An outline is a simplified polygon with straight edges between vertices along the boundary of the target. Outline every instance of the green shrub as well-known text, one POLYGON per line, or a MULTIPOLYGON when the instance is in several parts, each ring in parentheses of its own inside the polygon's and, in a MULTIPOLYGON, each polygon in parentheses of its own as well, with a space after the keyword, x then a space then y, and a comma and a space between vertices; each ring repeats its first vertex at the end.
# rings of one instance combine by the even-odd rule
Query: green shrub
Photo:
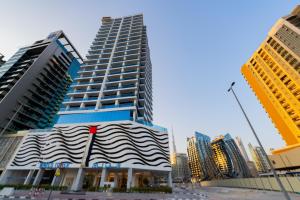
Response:
POLYGON ((172 188, 165 186, 161 186, 157 187, 135 187, 131 188, 128 192, 126 189, 127 188, 113 188, 112 192, 125 192, 142 193, 152 193, 159 192, 168 193, 172 193, 172 188))
POLYGON ((7 184, 3 185, 0 185, 0 189, 3 189, 5 187, 12 187, 16 189, 17 190, 23 190, 21 189, 26 190, 33 188, 32 187, 32 185, 28 185, 18 184, 7 184))
POLYGON ((62 191, 67 190, 67 187, 65 186, 53 186, 46 184, 41 184, 43 185, 39 185, 39 186, 35 188, 42 188, 46 190, 52 190, 50 189, 57 191, 62 191))
POLYGON ((114 188, 113 187, 112 192, 127 192, 126 188, 114 188))
POLYGON ((42 188, 46 190, 50 190, 52 187, 52 190, 58 190, 62 191, 63 190, 67 190, 67 187, 65 186, 58 186, 44 185, 36 186, 20 184, 8 184, 6 185, 0 185, 0 189, 3 189, 5 187, 12 187, 16 189, 17 190, 28 190, 32 188, 42 188))

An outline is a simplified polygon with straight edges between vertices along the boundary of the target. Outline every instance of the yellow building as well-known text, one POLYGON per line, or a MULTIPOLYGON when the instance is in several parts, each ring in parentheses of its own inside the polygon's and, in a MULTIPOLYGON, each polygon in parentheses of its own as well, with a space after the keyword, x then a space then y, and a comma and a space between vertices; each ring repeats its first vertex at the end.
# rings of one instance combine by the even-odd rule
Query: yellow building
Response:
POLYGON ((300 148, 300 6, 298 6, 287 16, 283 17, 277 21, 268 34, 267 38, 263 42, 248 61, 247 63, 243 65, 241 70, 243 75, 251 87, 272 120, 281 135, 287 146, 281 149, 274 150, 272 154, 280 154, 296 148, 300 148))

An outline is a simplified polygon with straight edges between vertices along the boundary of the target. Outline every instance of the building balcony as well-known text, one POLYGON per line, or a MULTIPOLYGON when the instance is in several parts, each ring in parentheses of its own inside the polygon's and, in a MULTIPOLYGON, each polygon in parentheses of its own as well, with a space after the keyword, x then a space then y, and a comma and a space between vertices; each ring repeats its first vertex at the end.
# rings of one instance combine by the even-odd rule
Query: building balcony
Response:
POLYGON ((102 84, 103 81, 101 80, 102 81, 97 81, 86 83, 73 83, 72 82, 71 87, 81 86, 96 85, 102 84))
POLYGON ((139 71, 135 70, 127 70, 129 71, 124 72, 126 71, 122 72, 111 72, 107 75, 110 76, 119 75, 123 74, 124 75, 137 73, 139 71))
POLYGON ((132 81, 134 80, 137 81, 137 78, 136 77, 132 77, 130 78, 116 79, 107 80, 106 84, 107 83, 113 83, 122 82, 125 81, 123 82, 132 81))
POLYGON ((87 93, 95 93, 100 92, 100 88, 98 89, 88 89, 90 90, 85 89, 74 91, 72 91, 72 90, 68 92, 68 94, 72 94, 87 93))
POLYGON ((100 109, 106 109, 117 108, 130 107, 134 106, 134 103, 123 103, 125 104, 113 105, 102 105, 100 109))
POLYGON ((134 84, 131 85, 119 87, 118 86, 112 87, 106 87, 105 92, 107 91, 111 91, 124 90, 133 89, 137 89, 136 85, 134 84))
MULTIPOLYGON (((94 72, 103 71, 104 71, 108 68, 106 67, 104 68, 97 69, 85 70, 79 70, 78 73, 94 72)), ((97 65, 92 65, 95 66, 97 65)))
POLYGON ((136 98, 136 95, 132 94, 123 94, 119 95, 116 95, 104 96, 100 99, 103 100, 118 99, 121 98, 136 98))
POLYGON ((81 77, 76 77, 75 80, 81 80, 85 79, 98 78, 102 78, 106 75, 104 74, 100 74, 102 75, 87 76, 81 77))
POLYGON ((81 107, 77 107, 63 108, 65 107, 61 108, 60 107, 60 112, 63 111, 73 111, 88 110, 95 110, 95 106, 88 106, 90 107, 85 107, 79 108, 81 107))
POLYGON ((97 101, 98 99, 98 97, 91 97, 87 98, 72 98, 74 99, 70 98, 65 98, 63 103, 75 102, 79 102, 92 101, 97 101))

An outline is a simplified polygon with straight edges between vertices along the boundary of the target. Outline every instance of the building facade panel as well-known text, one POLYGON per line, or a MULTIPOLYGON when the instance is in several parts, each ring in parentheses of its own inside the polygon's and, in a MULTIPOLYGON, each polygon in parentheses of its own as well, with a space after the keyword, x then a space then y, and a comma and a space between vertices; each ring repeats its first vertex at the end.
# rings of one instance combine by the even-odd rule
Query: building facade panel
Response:
POLYGON ((131 118, 136 121, 152 122, 152 67, 151 63, 147 37, 146 28, 143 23, 143 15, 137 15, 121 18, 106 18, 102 21, 102 25, 97 34, 91 46, 84 65, 82 65, 77 77, 72 85, 67 97, 63 103, 63 107, 60 113, 63 119, 65 114, 76 113, 82 113, 86 110, 96 110, 97 112, 116 111, 121 109, 130 111, 131 118))
POLYGON ((285 148, 273 151, 274 154, 287 151, 293 147, 299 146, 300 142, 300 83, 299 79, 300 61, 300 31, 299 26, 300 20, 299 7, 298 5, 291 14, 278 20, 269 32, 267 37, 244 66, 241 69, 242 73, 267 112, 277 129, 288 146, 285 148))
POLYGON ((72 76, 76 76, 63 102, 55 124, 52 129, 32 129, 24 139, 11 163, 0 177, 0 184, 14 183, 40 185, 40 184, 63 185, 68 186, 71 190, 76 191, 90 187, 102 187, 106 186, 126 188, 156 186, 165 185, 172 186, 171 167, 169 153, 169 143, 167 129, 152 124, 152 69, 146 31, 142 14, 118 18, 104 17, 100 28, 92 44, 86 59, 78 71, 72 71, 72 76), (53 175, 59 167, 64 178, 57 178, 53 175), (12 179, 16 174, 20 177, 28 176, 25 180, 19 179, 12 179), (34 180, 29 177, 36 173, 34 180))
POLYGON ((216 178, 220 176, 220 173, 214 161, 214 156, 212 148, 210 144, 210 137, 204 134, 197 132, 195 132, 195 136, 192 137, 187 139, 187 147, 189 166, 191 171, 192 177, 192 181, 199 182, 204 180, 208 180, 216 178))
POLYGON ((70 168, 78 168, 82 166, 89 168, 102 168, 104 164, 117 165, 121 168, 142 168, 156 170, 171 170, 169 158, 168 136, 167 133, 158 131, 135 122, 127 121, 120 123, 98 123, 77 125, 57 125, 51 129, 29 131, 21 143, 19 148, 7 169, 31 169, 50 168, 63 163, 70 168), (94 126, 96 131, 92 134, 90 130, 94 126))
POLYGON ((50 34, 46 39, 38 41, 29 46, 22 48, 3 65, 0 70, 0 106, 1 110, 0 117, 0 123, 1 131, 8 132, 15 132, 19 130, 25 130, 35 128, 43 128, 52 126, 56 120, 55 116, 66 93, 68 88, 72 81, 72 72, 77 71, 80 65, 80 55, 76 51, 62 31, 58 31, 50 34), (68 46, 70 50, 66 50, 65 46, 68 46))

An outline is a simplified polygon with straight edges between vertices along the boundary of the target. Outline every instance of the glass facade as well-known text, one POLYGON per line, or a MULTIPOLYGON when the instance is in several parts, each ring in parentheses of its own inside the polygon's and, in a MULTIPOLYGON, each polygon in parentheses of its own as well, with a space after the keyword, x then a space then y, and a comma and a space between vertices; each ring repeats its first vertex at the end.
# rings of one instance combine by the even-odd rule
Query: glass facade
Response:
POLYGON ((33 129, 37 128, 39 129, 53 126, 57 119, 56 114, 60 110, 60 105, 74 77, 75 73, 79 68, 82 60, 80 56, 72 45, 62 31, 52 32, 46 39, 37 41, 31 45, 29 45, 18 50, 5 64, 0 67, 0 129, 8 133, 12 133, 21 130, 33 129))
POLYGON ((187 138, 187 148, 189 164, 191 171, 192 175, 192 179, 197 182, 205 180, 209 180, 215 178, 219 176, 219 173, 213 159, 213 152, 210 145, 210 141, 211 141, 210 137, 201 133, 195 131, 195 135, 191 138, 187 138))

